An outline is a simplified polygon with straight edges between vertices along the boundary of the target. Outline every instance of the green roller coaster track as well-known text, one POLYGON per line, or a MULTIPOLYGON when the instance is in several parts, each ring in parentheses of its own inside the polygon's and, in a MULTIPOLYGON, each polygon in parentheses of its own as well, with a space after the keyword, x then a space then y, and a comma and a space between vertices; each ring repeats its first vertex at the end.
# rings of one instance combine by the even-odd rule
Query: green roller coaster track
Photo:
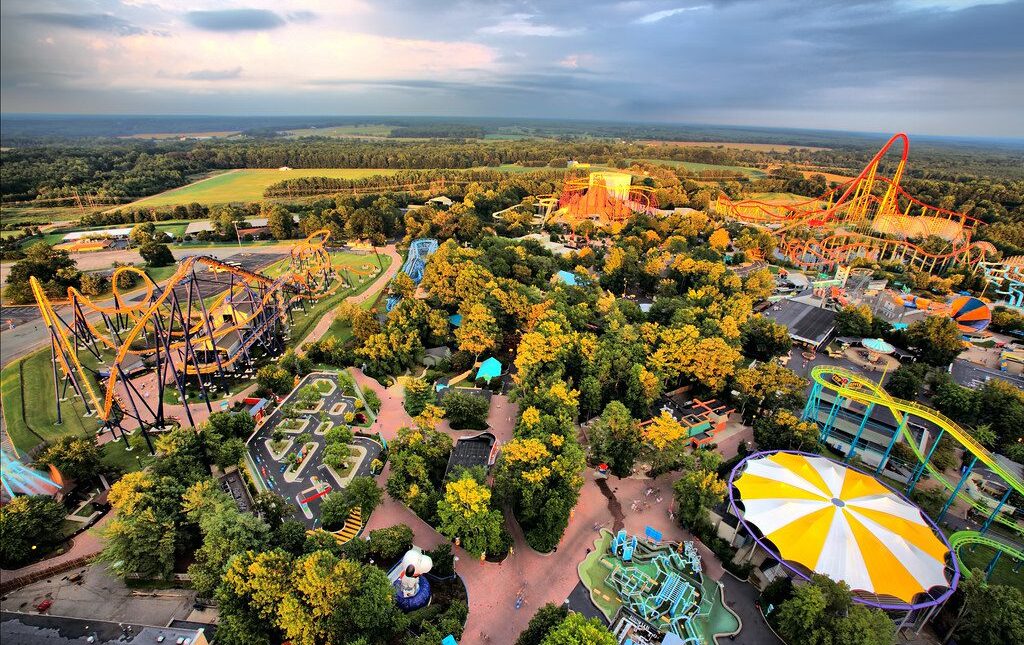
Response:
MULTIPOLYGON (((964 429, 955 422, 937 411, 917 403, 893 397, 877 384, 855 372, 835 366, 816 366, 810 375, 818 387, 835 392, 837 396, 868 405, 880 405, 889 409, 918 462, 924 464, 930 476, 943 485, 947 490, 956 491, 957 498, 965 502, 983 515, 991 514, 994 510, 982 502, 972 498, 957 485, 948 481, 940 471, 931 465, 923 450, 919 448, 911 434, 908 424, 904 423, 904 415, 918 417, 934 423, 1011 488, 1024 496, 1024 483, 1002 467, 987 450, 964 429)), ((953 551, 959 557, 959 549, 966 544, 980 544, 1000 551, 1018 560, 1024 560, 1024 552, 1013 546, 988 537, 977 531, 960 531, 950 536, 949 541, 953 551)), ((994 520, 1024 537, 1024 528, 1010 517, 997 512, 994 520)))

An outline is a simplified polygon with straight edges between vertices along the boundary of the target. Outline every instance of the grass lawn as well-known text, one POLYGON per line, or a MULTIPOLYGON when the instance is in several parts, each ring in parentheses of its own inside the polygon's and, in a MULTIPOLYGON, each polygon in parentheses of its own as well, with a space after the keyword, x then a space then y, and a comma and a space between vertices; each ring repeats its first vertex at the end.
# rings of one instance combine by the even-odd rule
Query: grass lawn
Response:
POLYGON ((63 423, 56 426, 56 419, 51 358, 48 350, 41 350, 21 359, 13 361, 0 372, 0 387, 7 430, 18 450, 28 451, 45 439, 52 440, 71 434, 94 435, 99 426, 97 417, 85 417, 85 409, 82 403, 69 395, 68 400, 61 404, 63 423))
MULTIPOLYGON (((1013 586, 1024 592, 1024 571, 1013 572, 1014 563, 1012 558, 1003 553, 989 579, 989 583, 1013 586)), ((958 553, 963 567, 967 569, 980 569, 983 573, 987 568, 995 554, 995 550, 987 546, 978 544, 979 545, 967 545, 961 548, 958 553)))
POLYGON ((314 168, 282 171, 275 169, 240 169, 224 172, 188 185, 144 198, 132 203, 131 207, 152 207, 171 206, 196 202, 207 205, 237 202, 250 202, 262 200, 264 191, 268 186, 284 180, 305 177, 322 177, 355 179, 377 175, 390 175, 399 172, 393 169, 331 168, 314 168))
MULTIPOLYGON (((360 285, 357 281, 354 289, 344 290, 339 291, 309 307, 306 312, 299 310, 292 312, 293 320, 290 335, 292 345, 301 343, 320 319, 337 306, 346 298, 358 295, 366 291, 377 277, 367 279, 360 285)), ((359 271, 363 264, 372 264, 376 266, 376 256, 358 256, 351 254, 337 254, 341 260, 333 258, 333 253, 332 258, 335 264, 343 264, 359 271)), ((390 265, 392 259, 386 255, 381 255, 380 259, 385 272, 390 265)))
MULTIPOLYGON (((126 473, 140 470, 153 462, 155 458, 150 454, 144 438, 139 432, 129 437, 129 443, 133 446, 130 452, 126 450, 123 439, 106 443, 102 447, 102 462, 109 466, 114 466, 126 473)), ((151 439, 155 442, 156 437, 151 435, 151 439)))
MULTIPOLYGON (((47 233, 41 239, 51 246, 63 242, 64 238, 69 232, 90 231, 98 233, 107 230, 112 230, 126 228, 132 228, 135 224, 122 224, 118 225, 106 225, 91 227, 74 227, 58 232, 47 233)), ((188 220, 172 220, 156 223, 156 229, 179 238, 184 234, 189 222, 188 220)), ((31 238, 27 243, 34 243, 41 238, 31 238)))

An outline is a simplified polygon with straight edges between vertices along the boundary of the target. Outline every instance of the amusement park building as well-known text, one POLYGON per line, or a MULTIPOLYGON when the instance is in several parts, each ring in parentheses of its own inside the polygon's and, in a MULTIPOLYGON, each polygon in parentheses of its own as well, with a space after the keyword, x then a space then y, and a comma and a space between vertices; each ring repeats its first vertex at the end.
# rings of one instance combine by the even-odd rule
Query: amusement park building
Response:
POLYGON ((829 341, 835 330, 835 312, 803 303, 793 299, 783 299, 774 304, 762 313, 764 315, 787 327, 792 340, 804 346, 817 350, 829 341))

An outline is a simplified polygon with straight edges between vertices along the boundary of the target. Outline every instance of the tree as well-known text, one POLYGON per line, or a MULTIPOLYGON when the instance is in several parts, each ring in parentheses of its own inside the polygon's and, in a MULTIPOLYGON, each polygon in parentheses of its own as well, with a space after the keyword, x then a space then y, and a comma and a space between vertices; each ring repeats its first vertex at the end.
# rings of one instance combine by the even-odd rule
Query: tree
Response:
POLYGON ((925 367, 919 364, 902 364, 889 378, 885 384, 886 391, 896 398, 912 401, 916 401, 924 381, 925 367))
POLYGON ((685 460, 683 475, 673 486, 677 515, 681 524, 692 530, 707 522, 708 511, 722 501, 727 487, 726 483, 717 475, 717 468, 721 460, 717 453, 706 450, 699 450, 685 460))
POLYGON ((951 318, 944 316, 928 316, 912 323, 905 332, 910 347, 916 350, 920 360, 935 367, 947 367, 965 347, 957 323, 951 318))
POLYGON ((370 554, 383 562, 391 562, 396 561, 412 547, 413 541, 413 530, 403 523, 389 527, 370 531, 369 536, 370 554))
POLYGON ((982 571, 976 569, 969 578, 962 579, 959 591, 964 597, 961 617, 955 628, 956 641, 968 645, 995 645, 1024 642, 1024 596, 1019 589, 1010 586, 990 584, 986 582, 982 571))
POLYGON ((591 448, 594 460, 608 464, 612 474, 618 477, 626 477, 632 473, 633 465, 641 452, 643 439, 638 426, 626 407, 618 401, 612 401, 605 408, 601 416, 592 426, 589 432, 591 448))
POLYGON ((847 305, 835 314, 836 331, 837 335, 863 338, 871 335, 872 331, 873 317, 870 308, 866 305, 847 305))
POLYGON ((337 471, 340 471, 346 468, 352 452, 349 446, 344 443, 337 442, 329 444, 324 448, 322 462, 337 471))
POLYGON ((59 541, 61 523, 67 513, 63 506, 47 496, 18 496, 0 508, 0 534, 3 538, 0 542, 0 565, 6 569, 14 569, 25 563, 34 555, 42 555, 41 547, 45 549, 59 541))
POLYGON ((44 450, 37 459, 37 463, 41 465, 53 465, 63 476, 76 481, 81 481, 94 477, 100 470, 101 460, 99 448, 91 437, 69 435, 60 438, 44 450))
POLYGON ((617 641, 608 629, 596 618, 588 619, 581 614, 575 612, 568 615, 558 626, 551 630, 541 643, 543 645, 616 645, 617 641))
POLYGON ((137 223, 131 230, 129 234, 129 242, 131 246, 140 247, 156 239, 157 231, 155 223, 151 221, 137 223))
POLYGON ((187 483, 176 477, 155 475, 149 472, 135 472, 126 475, 110 488, 109 501, 117 513, 104 530, 106 544, 100 558, 111 563, 111 571, 123 577, 135 574, 148 579, 167 579, 172 572, 177 538, 177 523, 180 519, 180 500, 187 483))
POLYGON ((319 513, 322 527, 328 531, 335 531, 340 529, 345 523, 351 509, 351 507, 340 492, 333 492, 324 497, 319 513))
POLYGON ((416 378, 405 379, 404 388, 404 406, 409 415, 414 417, 420 414, 426 406, 432 399, 432 389, 426 381, 416 378))
POLYGON ((782 603, 777 613, 780 633, 787 642, 814 645, 831 645, 835 643, 858 645, 891 645, 895 640, 895 624, 883 611, 853 602, 849 586, 844 582, 838 583, 823 575, 813 574, 810 583, 797 586, 791 598, 782 603))
POLYGON ((765 362, 751 368, 742 369, 737 372, 735 379, 736 387, 746 405, 750 405, 750 410, 745 412, 745 419, 752 419, 763 411, 773 412, 781 408, 793 407, 803 399, 806 381, 794 372, 773 362, 765 362))
POLYGON ((361 476, 352 479, 346 487, 342 489, 341 494, 345 504, 349 509, 359 507, 364 519, 369 517, 382 500, 383 491, 378 485, 373 477, 361 476))
POLYGON ((171 265, 175 262, 174 256, 166 244, 150 241, 143 244, 139 249, 139 254, 149 267, 159 267, 171 265))
POLYGON ((67 251, 57 250, 43 242, 39 242, 28 247, 25 251, 25 257, 14 263, 10 268, 5 289, 5 298, 12 304, 25 304, 33 301, 33 295, 29 286, 30 276, 37 279, 48 296, 58 298, 66 297, 67 287, 80 288, 82 274, 77 268, 76 263, 67 251))
POLYGON ((716 251, 723 252, 727 250, 731 242, 728 231, 724 228, 718 228, 709 236, 708 241, 710 247, 716 251))
POLYGON ((761 361, 769 361, 778 356, 782 356, 791 350, 792 343, 786 326, 764 316, 757 315, 751 317, 740 326, 742 348, 745 355, 750 358, 761 361))
POLYGON ((282 206, 278 204, 269 205, 269 209, 265 203, 262 208, 267 221, 267 225, 274 238, 278 240, 284 240, 293 237, 295 224, 292 214, 282 206))
POLYGON ((414 293, 416 289, 416 284, 409 275, 403 272, 399 272, 392 281, 389 287, 392 294, 400 298, 411 297, 414 293))
POLYGON ((313 369, 313 362, 306 356, 300 356, 292 349, 288 349, 278 361, 278 365, 292 375, 300 377, 310 373, 313 369))
POLYGON ((447 485, 444 496, 437 506, 439 522, 438 531, 450 539, 460 538, 463 548, 474 555, 493 551, 503 543, 502 537, 503 519, 501 512, 490 508, 491 490, 479 483, 468 473, 464 473, 462 478, 447 485))
POLYGON ((540 645, 547 635, 561 624, 568 615, 568 611, 565 607, 551 603, 547 603, 538 609, 531 619, 528 625, 520 634, 515 645, 540 645))
POLYGON ((788 410, 779 409, 769 416, 764 416, 755 420, 753 427, 755 440, 760 448, 764 450, 784 449, 793 449, 800 450, 807 446, 811 446, 818 440, 819 430, 818 426, 810 421, 802 421, 788 410))
POLYGON ((450 425, 453 429, 462 429, 467 428, 480 430, 487 427, 487 416, 490 408, 489 402, 486 398, 449 389, 445 394, 442 400, 442 405, 445 412, 445 417, 449 419, 450 425))
POLYGON ((463 314, 462 324, 455 331, 456 339, 460 350, 468 352, 476 356, 496 346, 499 331, 494 316, 485 304, 478 302, 469 306, 463 314))
POLYGON ((256 379, 260 389, 278 394, 283 394, 292 389, 294 381, 293 376, 279 366, 273 365, 266 365, 257 370, 256 379))

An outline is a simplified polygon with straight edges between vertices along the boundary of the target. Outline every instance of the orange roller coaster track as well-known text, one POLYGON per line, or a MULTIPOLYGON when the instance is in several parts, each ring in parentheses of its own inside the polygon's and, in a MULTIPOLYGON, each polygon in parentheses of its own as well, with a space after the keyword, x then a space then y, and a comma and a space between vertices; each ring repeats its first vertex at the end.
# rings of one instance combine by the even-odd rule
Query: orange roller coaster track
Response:
POLYGON ((974 266, 996 250, 990 243, 971 240, 977 220, 965 214, 926 204, 907 193, 900 185, 909 153, 909 139, 905 133, 898 133, 889 140, 854 179, 834 188, 818 198, 782 204, 752 199, 734 201, 721 194, 715 205, 716 212, 743 222, 760 226, 778 237, 780 254, 798 266, 828 268, 862 257, 878 260, 895 260, 930 272, 954 263, 974 266), (881 175, 879 167, 884 157, 897 143, 901 143, 901 157, 891 178, 881 175), (943 243, 925 239, 940 237, 943 243))
POLYGON ((58 423, 61 419, 60 400, 71 390, 81 399, 88 415, 95 415, 113 432, 116 427, 127 442, 122 421, 127 418, 138 424, 149 442, 148 428, 165 428, 163 393, 168 386, 177 390, 190 426, 194 423, 185 388, 193 381, 211 413, 210 396, 216 379, 224 380, 230 373, 250 375, 257 354, 277 355, 284 349, 283 335, 294 308, 335 293, 344 283, 326 248, 330 233, 322 229, 295 245, 288 260, 288 269, 277 278, 245 270, 205 256, 191 257, 181 262, 176 272, 161 288, 140 270, 130 267, 119 268, 113 275, 113 305, 104 307, 72 288, 67 291, 70 316, 61 316, 36 279, 30 279, 33 293, 50 336, 58 423), (129 298, 117 285, 121 276, 129 272, 140 274, 145 282, 144 292, 129 298), (133 381, 137 374, 155 372, 157 397, 152 405, 133 381))

